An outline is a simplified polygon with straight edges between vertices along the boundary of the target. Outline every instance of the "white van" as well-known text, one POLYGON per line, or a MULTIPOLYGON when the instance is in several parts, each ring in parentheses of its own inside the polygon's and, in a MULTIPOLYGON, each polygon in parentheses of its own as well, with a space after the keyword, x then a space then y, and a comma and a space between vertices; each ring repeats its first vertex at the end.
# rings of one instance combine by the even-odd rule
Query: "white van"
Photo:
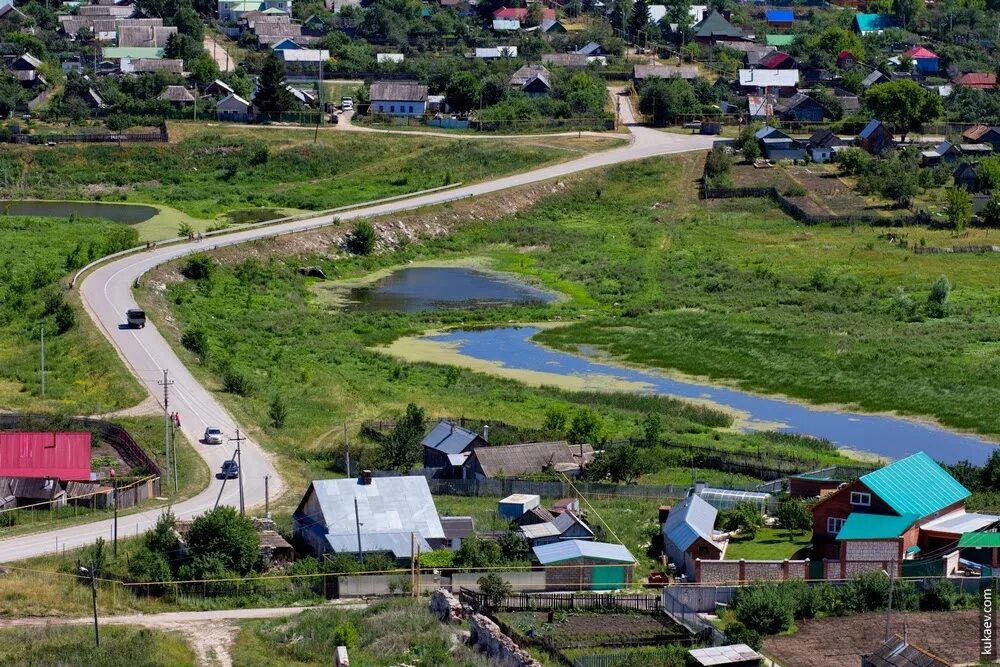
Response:
POLYGON ((353 110, 353 98, 348 96, 344 96, 346 97, 342 97, 342 101, 341 105, 344 112, 351 111, 353 110))

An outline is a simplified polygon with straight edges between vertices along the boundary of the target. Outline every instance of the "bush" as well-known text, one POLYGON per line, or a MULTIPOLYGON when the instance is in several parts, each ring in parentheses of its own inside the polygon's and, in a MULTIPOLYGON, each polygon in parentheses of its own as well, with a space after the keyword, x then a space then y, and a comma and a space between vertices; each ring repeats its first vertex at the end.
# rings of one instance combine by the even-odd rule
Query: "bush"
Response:
POLYGON ((224 391, 246 397, 251 396, 254 392, 254 386, 250 377, 243 372, 233 369, 226 369, 223 373, 222 378, 224 391))
POLYGON ((368 255, 374 252, 378 238, 377 232, 371 222, 367 220, 360 220, 355 225, 351 233, 347 238, 346 243, 347 249, 352 253, 358 255, 368 255))
POLYGON ((804 186, 796 182, 792 182, 786 187, 783 194, 788 197, 800 197, 807 196, 807 191, 804 186))
POLYGON ((498 607, 504 600, 507 597, 513 593, 513 588, 510 582, 505 580, 496 574, 491 573, 479 578, 477 582, 482 593, 486 595, 487 601, 490 606, 494 608, 498 607))
POLYGON ((181 274, 186 278, 193 280, 202 280, 211 278, 215 267, 214 261, 209 255, 195 255, 187 260, 181 270, 181 274))
POLYGON ((357 646, 358 640, 358 631, 354 624, 348 621, 338 626, 335 630, 333 638, 336 646, 345 646, 348 650, 352 650, 357 646))
POLYGON ((66 303, 62 303, 58 308, 55 313, 56 330, 57 334, 61 334, 65 333, 75 326, 76 320, 75 313, 71 307, 66 303))
POLYGON ((181 343, 183 347, 198 355, 199 358, 203 360, 207 357, 208 349, 208 341, 207 332, 201 327, 196 325, 190 328, 183 333, 181 337, 181 343))
POLYGON ((748 629, 763 635, 773 635, 787 631, 794 621, 793 607, 784 585, 772 583, 755 583, 737 591, 732 607, 737 620, 748 629))
POLYGON ((288 412, 287 406, 283 398, 279 395, 275 395, 272 399, 269 405, 269 416, 275 429, 279 429, 283 427, 286 421, 288 412))
POLYGON ((707 156, 705 169, 708 176, 714 178, 728 173, 731 169, 733 160, 731 154, 727 148, 717 144, 707 156))
POLYGON ((763 516, 759 510, 753 503, 746 501, 740 501, 732 509, 720 513, 718 519, 721 529, 728 532, 738 532, 740 536, 749 539, 755 539, 758 530, 764 526, 763 516))
POLYGON ((920 610, 925 611, 950 611, 963 607, 963 597, 952 583, 944 579, 938 579, 933 582, 927 592, 921 597, 919 605, 920 610))
MULTIPOLYGON (((853 578, 844 585, 842 591, 843 604, 845 609, 850 612, 861 613, 871 611, 880 611, 885 609, 888 597, 889 578, 884 571, 874 571, 864 573, 853 578)), ((903 611, 912 610, 917 607, 918 596, 912 582, 897 579, 894 584, 893 601, 893 609, 903 611)))
MULTIPOLYGON (((258 560, 259 539, 252 520, 237 513, 232 507, 220 506, 197 517, 192 523, 187 536, 188 545, 194 558, 215 559, 226 570, 245 575, 253 569, 258 560)), ((209 563, 205 562, 201 566, 206 570, 209 563)))
POLYGON ((747 627, 741 621, 732 621, 726 626, 725 633, 729 643, 734 644, 744 643, 756 650, 760 649, 763 643, 760 633, 747 627))

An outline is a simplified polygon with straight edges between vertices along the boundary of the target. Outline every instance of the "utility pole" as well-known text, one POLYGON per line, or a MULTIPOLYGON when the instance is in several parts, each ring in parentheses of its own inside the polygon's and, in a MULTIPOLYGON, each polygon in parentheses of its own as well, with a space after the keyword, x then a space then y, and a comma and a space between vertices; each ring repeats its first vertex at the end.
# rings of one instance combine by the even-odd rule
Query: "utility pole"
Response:
POLYGON ((175 438, 175 429, 173 424, 171 424, 171 442, 172 464, 175 496, 178 494, 179 474, 179 469, 177 463, 177 450, 175 438))
POLYGON ((235 438, 229 440, 236 442, 236 449, 234 457, 237 463, 238 469, 239 496, 240 512, 241 516, 245 516, 244 491, 244 487, 243 482, 244 472, 242 468, 241 455, 241 442, 247 439, 240 434, 238 427, 235 438))
POLYGON ((265 487, 265 517, 270 517, 269 506, 269 475, 265 475, 264 479, 265 487))
POLYGON ((896 567, 896 562, 894 558, 890 565, 890 570, 888 574, 889 580, 888 596, 885 627, 885 637, 884 641, 888 643, 890 636, 891 620, 892 602, 893 598, 894 578, 896 567))
POLYGON ((163 389, 164 438, 166 474, 166 479, 169 483, 171 470, 170 450, 171 430, 171 421, 168 410, 169 400, 169 387, 173 385, 173 381, 168 379, 168 370, 163 368, 163 380, 157 382, 163 389))
POLYGON ((323 61, 321 57, 319 65, 319 78, 317 84, 318 100, 319 114, 317 118, 317 122, 314 135, 314 145, 318 140, 318 134, 319 128, 325 114, 323 106, 323 61))
POLYGON ((114 511, 113 530, 113 555, 117 558, 118 520, 118 507, 117 484, 117 479, 113 478, 113 507, 114 511))
POLYGON ((354 505, 356 525, 358 549, 358 554, 359 560, 363 565, 364 561, 361 539, 361 524, 359 518, 358 501, 356 497, 354 500, 354 505))
POLYGON ((96 647, 100 648, 100 638, 97 611, 97 603, 96 580, 95 566, 92 562, 89 569, 80 565, 79 569, 79 573, 89 576, 92 590, 93 614, 95 641, 96 647))
POLYGON ((343 426, 344 432, 345 460, 346 474, 349 479, 351 476, 350 453, 347 426, 347 422, 345 421, 343 426))
POLYGON ((43 399, 46 393, 45 370, 45 335, 44 323, 40 328, 40 379, 41 383, 40 388, 40 394, 43 399))

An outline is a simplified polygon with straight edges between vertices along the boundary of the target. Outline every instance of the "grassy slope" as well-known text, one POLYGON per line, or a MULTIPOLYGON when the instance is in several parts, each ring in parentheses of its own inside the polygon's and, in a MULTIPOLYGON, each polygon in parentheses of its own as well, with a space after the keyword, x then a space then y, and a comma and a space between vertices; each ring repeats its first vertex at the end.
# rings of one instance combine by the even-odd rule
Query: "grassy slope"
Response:
POLYGON ((65 147, 18 147, 0 154, 0 195, 11 198, 88 199, 94 197, 168 205, 196 218, 211 218, 227 210, 254 207, 318 210, 460 182, 473 182, 495 174, 523 170, 545 162, 562 160, 576 150, 568 139, 550 146, 537 146, 525 141, 464 141, 416 136, 326 132, 313 144, 312 133, 292 130, 229 128, 177 125, 178 143, 116 146, 96 145, 65 147), (256 151, 262 144, 269 150, 266 158, 256 151))
POLYGON ((8 667, 49 667, 56 665, 63 667, 188 667, 195 664, 194 653, 180 636, 156 630, 118 626, 104 626, 101 630, 101 646, 98 650, 93 644, 93 629, 89 626, 51 626, 53 627, 11 628, 0 630, 0 663, 8 667))

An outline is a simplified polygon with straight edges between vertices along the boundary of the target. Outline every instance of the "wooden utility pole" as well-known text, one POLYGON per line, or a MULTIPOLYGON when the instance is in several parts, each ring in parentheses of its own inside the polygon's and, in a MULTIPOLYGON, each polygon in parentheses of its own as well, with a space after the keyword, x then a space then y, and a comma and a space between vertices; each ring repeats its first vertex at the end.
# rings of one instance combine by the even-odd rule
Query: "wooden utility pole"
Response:
POLYGON ((170 479, 171 467, 170 451, 171 431, 171 421, 168 409, 169 403, 169 387, 173 385, 173 381, 168 379, 168 370, 163 368, 163 379, 157 383, 163 387, 163 404, 164 426, 164 441, 165 455, 166 477, 168 483, 170 479))
POLYGON ((245 516, 244 491, 243 479, 244 475, 241 460, 241 442, 247 439, 242 435, 237 427, 236 433, 236 437, 229 440, 236 443, 236 449, 234 457, 238 467, 238 474, 237 476, 239 488, 239 498, 240 512, 241 516, 245 516))

